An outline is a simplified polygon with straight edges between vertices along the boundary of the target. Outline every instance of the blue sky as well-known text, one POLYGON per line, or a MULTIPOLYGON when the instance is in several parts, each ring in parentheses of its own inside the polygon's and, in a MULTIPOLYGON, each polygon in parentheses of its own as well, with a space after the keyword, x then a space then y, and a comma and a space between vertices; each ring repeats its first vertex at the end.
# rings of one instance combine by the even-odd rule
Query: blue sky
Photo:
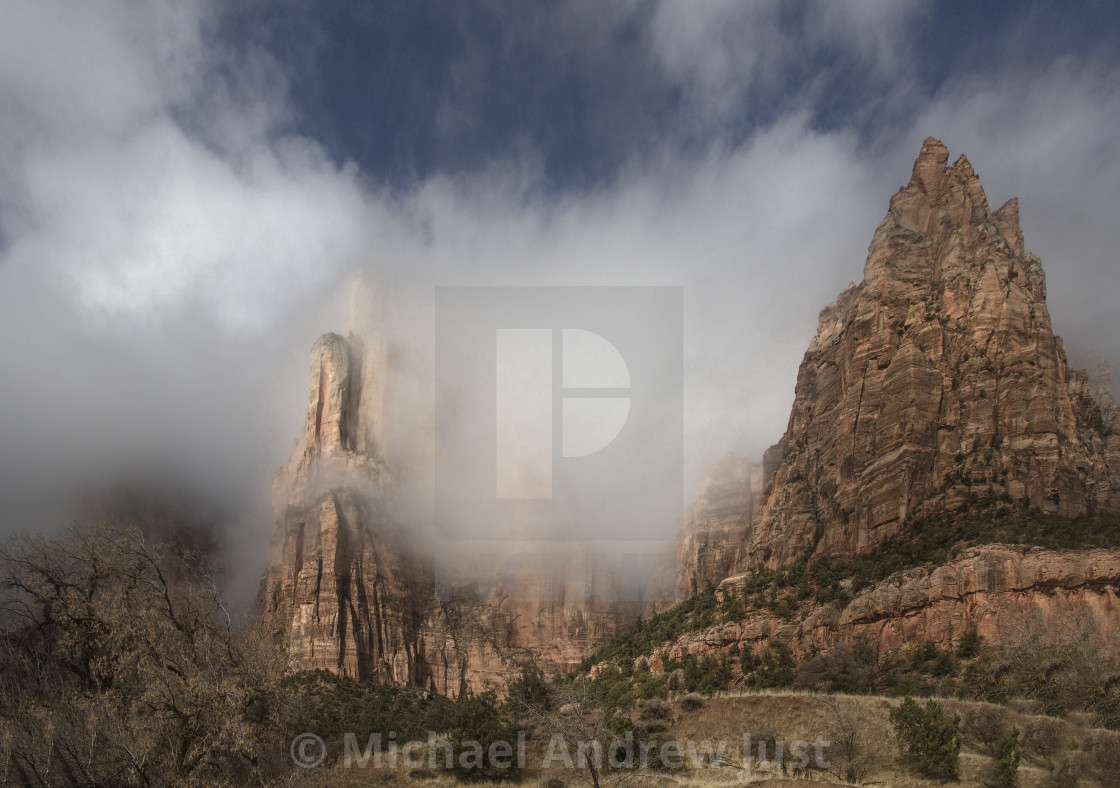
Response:
POLYGON ((440 284, 671 284, 685 287, 687 484, 726 449, 756 456, 785 429, 798 362, 815 329, 817 313, 861 273, 868 243, 893 191, 905 184, 923 138, 932 134, 972 161, 994 205, 1018 195, 1027 246, 1044 260, 1054 324, 1075 361, 1096 353, 1120 361, 1116 249, 1120 248, 1120 13, 1109 3, 816 2, 384 2, 374 3, 181 0, 137 5, 118 0, 65 3, 12 0, 0 25, 0 367, 0 513, 5 530, 60 517, 23 504, 143 472, 169 475, 235 512, 231 539, 257 555, 268 534, 269 478, 298 432, 305 406, 307 349, 322 331, 347 328, 347 284, 364 271, 386 302, 400 399, 421 405, 397 411, 403 430, 423 437, 431 366, 431 291, 440 284))
POLYGON ((1010 69, 1038 75, 1059 58, 1109 60, 1117 49, 1118 13, 1107 3, 883 3, 826 10, 824 3, 593 3, 291 3, 279 14, 274 4, 257 4, 227 17, 222 36, 263 47, 288 75, 292 100, 298 109, 291 128, 320 141, 337 160, 354 160, 371 179, 405 187, 436 173, 474 171, 524 145, 540 156, 549 189, 590 188, 615 176, 622 166, 667 146, 686 154, 714 144, 737 146, 789 112, 808 111, 808 126, 822 132, 855 131, 864 145, 875 146, 909 130, 905 121, 956 79, 1000 78, 1010 69), (696 42, 672 43, 675 14, 701 18, 696 42))

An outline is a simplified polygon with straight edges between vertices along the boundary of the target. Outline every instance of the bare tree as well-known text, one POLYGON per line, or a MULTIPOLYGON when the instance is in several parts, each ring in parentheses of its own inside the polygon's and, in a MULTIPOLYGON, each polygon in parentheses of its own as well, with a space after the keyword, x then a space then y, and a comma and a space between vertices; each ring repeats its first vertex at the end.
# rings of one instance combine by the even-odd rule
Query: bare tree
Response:
POLYGON ((827 770, 840 779, 852 783, 861 783, 888 759, 891 745, 887 734, 862 712, 852 699, 833 695, 823 697, 821 701, 830 712, 830 717, 826 735, 828 742, 828 757, 830 765, 827 770))
POLYGON ((1041 711, 1051 716, 1061 716, 1072 710, 1091 711, 1097 715, 1099 723, 1107 727, 1120 727, 1120 656, 1088 616, 1074 616, 1066 620, 1059 631, 1048 633, 1041 622, 1021 623, 1016 627, 1009 623, 1001 643, 977 668, 980 688, 992 688, 991 699, 1002 700, 1001 695, 1020 695, 1038 700, 1041 711))
POLYGON ((989 754, 994 753, 996 745, 1008 736, 1011 726, 1007 710, 1000 706, 984 703, 962 704, 960 711, 962 720, 961 725, 962 732, 973 742, 989 754))
POLYGON ((566 766, 570 764, 583 783, 596 788, 608 785, 618 785, 636 776, 636 767, 641 764, 640 742, 635 742, 629 718, 610 708, 594 697, 589 680, 576 680, 570 684, 552 688, 552 696, 546 703, 515 701, 522 716, 532 723, 534 728, 549 735, 549 756, 557 756, 566 766), (629 748, 629 761, 621 748, 629 748))
POLYGON ((101 525, 72 529, 57 539, 19 539, 0 548, 0 703, 0 779, 29 786, 98 785, 187 786, 262 781, 269 766, 262 753, 281 751, 279 682, 286 661, 282 650, 262 633, 236 633, 208 565, 197 559, 170 561, 145 542, 138 529, 101 525))

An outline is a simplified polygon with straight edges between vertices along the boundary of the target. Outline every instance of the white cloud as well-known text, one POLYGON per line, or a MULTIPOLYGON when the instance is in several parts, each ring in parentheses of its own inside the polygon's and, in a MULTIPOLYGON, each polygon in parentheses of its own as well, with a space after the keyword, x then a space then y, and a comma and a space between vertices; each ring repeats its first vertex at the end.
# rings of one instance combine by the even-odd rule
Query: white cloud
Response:
POLYGON ((781 3, 775 2, 742 3, 726 0, 698 4, 680 0, 665 0, 657 5, 652 24, 653 49, 670 80, 681 85, 686 93, 686 106, 692 111, 702 112, 704 121, 720 120, 739 110, 747 89, 758 76, 757 70, 769 47, 776 44, 779 50, 785 42, 778 21, 781 3))
POLYGON ((930 13, 928 5, 912 0, 851 0, 841 3, 824 0, 813 0, 805 14, 804 31, 808 49, 823 46, 837 46, 856 55, 882 75, 892 74, 896 79, 901 71, 907 71, 913 66, 906 56, 913 54, 911 28, 930 13))
MULTIPOLYGON (((283 74, 265 52, 231 50, 211 37, 215 6, 206 2, 167 2, 141 6, 124 2, 56 3, 39 1, 7 6, 0 32, 0 369, 0 447, 0 514, 2 529, 43 526, 41 500, 55 503, 123 477, 164 476, 232 507, 267 505, 267 480, 298 423, 306 367, 302 347, 322 323, 319 306, 367 250, 368 201, 355 168, 333 163, 315 141, 284 132, 288 108, 283 74)), ((267 513, 261 514, 258 533, 267 533, 267 513)))
POLYGON ((77 149, 37 151, 25 158, 25 193, 37 230, 22 237, 11 253, 14 261, 26 256, 72 283, 79 306, 96 315, 145 318, 164 314, 188 301, 205 303, 227 330, 266 330, 297 304, 301 294, 330 287, 361 246, 364 199, 353 172, 334 168, 315 147, 299 141, 257 147, 235 165, 185 135, 184 130, 162 117, 123 140, 99 140, 77 149))
MULTIPOLYGON (((1112 154, 1120 100, 1110 68, 1058 63, 1029 79, 1010 71, 958 81, 930 101, 900 138, 862 147, 854 134, 813 129, 808 94, 789 101, 791 109, 735 147, 719 131, 759 86, 775 90, 806 55, 798 46, 849 51, 884 81, 906 70, 907 28, 923 11, 913 4, 812 5, 799 31, 781 28, 774 4, 674 3, 656 5, 648 45, 666 80, 685 92, 686 109, 715 141, 683 155, 673 141, 633 154, 619 175, 580 192, 550 193, 535 142, 470 173, 434 175, 404 193, 383 192, 350 167, 331 160, 318 142, 290 133, 286 74, 265 52, 224 49, 207 36, 208 3, 166 3, 144 12, 124 3, 13 5, 0 32, 0 398, 0 505, 22 487, 63 488, 156 458, 172 459, 210 489, 267 507, 267 477, 298 430, 306 393, 306 349, 320 331, 344 328, 330 298, 351 270, 368 265, 395 285, 394 329, 408 350, 409 397, 422 388, 431 368, 431 284, 683 284, 686 288, 686 436, 690 477, 728 448, 756 455, 784 431, 798 362, 815 329, 817 313, 852 279, 859 280, 868 241, 927 133, 970 155, 995 202, 1019 194, 1028 246, 1040 252, 1049 275, 1055 324, 1082 348, 1120 358, 1111 292, 1115 292, 1120 166, 1112 154)), ((599 68, 622 18, 571 13, 559 30, 574 55, 586 30, 599 68)), ((456 104, 454 112, 478 119, 477 108, 456 104)))
POLYGON ((651 24, 651 47, 670 83, 680 86, 684 96, 684 113, 695 125, 706 126, 736 120, 744 110, 755 110, 758 103, 790 98, 815 87, 811 79, 803 88, 797 83, 816 66, 825 67, 838 55, 853 57, 860 63, 862 79, 898 78, 906 71, 907 29, 923 11, 916 1, 866 0, 846 4, 820 0, 799 7, 773 0, 746 3, 724 0, 697 3, 686 0, 661 0, 656 6, 651 24))

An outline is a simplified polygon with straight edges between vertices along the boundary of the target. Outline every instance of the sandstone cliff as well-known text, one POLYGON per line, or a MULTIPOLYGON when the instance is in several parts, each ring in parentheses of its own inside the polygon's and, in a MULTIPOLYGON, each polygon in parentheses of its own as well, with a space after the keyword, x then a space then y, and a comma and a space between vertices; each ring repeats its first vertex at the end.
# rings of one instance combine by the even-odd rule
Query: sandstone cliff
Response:
MULTIPOLYGON (((683 636, 667 648, 668 655, 676 659, 687 653, 703 656, 739 646, 758 650, 774 642, 784 643, 796 659, 844 643, 864 642, 880 652, 907 644, 930 641, 942 648, 954 647, 966 631, 973 628, 991 644, 1026 635, 1068 635, 1086 626, 1113 642, 1120 632, 1120 551, 1092 550, 1057 552, 1020 546, 990 545, 967 549, 960 557, 941 567, 909 570, 863 592, 841 609, 831 604, 814 607, 802 620, 789 621, 761 611, 744 619, 683 636)), ((720 595, 739 592, 744 576, 727 577, 717 591, 720 595)), ((662 669, 659 655, 649 661, 655 671, 662 669)))
POLYGON ((708 582, 718 582, 732 573, 743 557, 742 552, 750 532, 750 528, 763 488, 763 468, 748 459, 729 453, 708 471, 697 498, 682 519, 678 549, 678 587, 688 596, 701 592, 708 582))
POLYGON ((273 495, 275 526, 269 570, 262 586, 263 614, 288 640, 294 665, 309 669, 321 668, 356 677, 377 675, 398 680, 416 680, 422 669, 418 630, 423 599, 416 596, 424 580, 422 569, 409 555, 390 519, 383 487, 388 480, 385 465, 371 444, 371 430, 362 417, 363 354, 360 342, 329 333, 316 342, 311 357, 309 405, 304 430, 287 467, 276 472, 273 495))
POLYGON ((1102 412, 1084 373, 1070 373, 1061 340, 1053 334, 1046 302, 1045 279, 1039 258, 1025 251, 1016 199, 991 212, 976 172, 963 155, 949 167, 947 148, 932 137, 925 141, 908 185, 896 193, 870 244, 862 283, 850 286, 820 314, 819 327, 800 365, 788 430, 768 455, 773 471, 742 545, 719 546, 718 556, 739 551, 739 566, 784 564, 805 553, 843 555, 866 551, 897 533, 910 518, 933 512, 951 512, 986 497, 1065 516, 1120 509, 1120 439, 1114 405, 1102 412))
POLYGON ((309 402, 304 429, 287 466, 276 473, 273 492, 274 532, 269 568, 260 588, 263 617, 289 646, 292 669, 325 669, 342 675, 419 685, 447 695, 504 684, 519 662, 531 657, 548 670, 566 670, 579 662, 595 644, 615 635, 636 618, 638 610, 613 603, 596 592, 605 583, 597 567, 565 565, 565 574, 552 578, 540 565, 510 573, 511 559, 479 566, 471 580, 449 588, 434 566, 431 534, 412 533, 395 503, 395 489, 378 439, 385 392, 383 347, 370 352, 357 337, 328 334, 317 340, 311 353, 309 402))
POLYGON ((376 440, 383 405, 384 381, 375 378, 386 366, 370 356, 358 337, 326 334, 315 343, 311 354, 309 402, 303 434, 294 447, 290 463, 275 474, 273 494, 274 532, 270 565, 261 590, 263 616, 288 644, 293 669, 324 669, 346 676, 420 685, 454 695, 502 661, 493 651, 501 645, 486 639, 492 628, 484 605, 469 595, 440 600, 436 595, 433 573, 394 510, 390 476, 376 440))

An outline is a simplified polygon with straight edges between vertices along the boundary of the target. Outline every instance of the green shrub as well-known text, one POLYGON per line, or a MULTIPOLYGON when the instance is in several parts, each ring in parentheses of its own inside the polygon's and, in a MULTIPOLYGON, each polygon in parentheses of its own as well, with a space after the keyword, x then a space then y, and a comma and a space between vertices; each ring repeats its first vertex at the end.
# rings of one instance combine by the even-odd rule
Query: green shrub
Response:
POLYGON ((681 700, 681 705, 682 711, 689 712, 698 710, 704 706, 704 702, 700 696, 694 693, 691 693, 684 696, 681 700))
POLYGON ((936 646, 930 641, 924 641, 913 648, 909 653, 909 659, 911 666, 915 669, 920 669, 926 666, 927 663, 937 658, 940 653, 936 646))
POLYGON ((785 620, 790 620, 797 614, 798 610, 797 604, 791 596, 785 595, 779 597, 773 592, 767 605, 768 609, 776 616, 785 620))
POLYGON ((386 741, 390 732, 395 733, 400 741, 423 738, 428 730, 441 731, 447 730, 452 702, 441 696, 428 694, 417 688, 380 683, 372 680, 358 681, 322 670, 293 673, 282 681, 282 685, 297 713, 296 727, 315 733, 327 740, 340 739, 345 733, 352 732, 362 737, 377 733, 386 741))
POLYGON ((961 745, 960 720, 958 716, 948 717, 938 703, 931 698, 924 709, 908 696, 901 705, 891 710, 890 717, 901 757, 906 766, 921 775, 940 780, 956 779, 961 745))
POLYGON ((1019 734, 1018 728, 1013 728, 1009 734, 997 742, 994 753, 994 760, 987 784, 988 788, 1015 788, 1018 782, 1018 771, 1021 755, 1020 745, 1018 740, 1019 734))
POLYGON ((460 696, 456 705, 455 724, 449 735, 455 757, 454 770, 460 779, 466 781, 499 781, 517 778, 520 771, 516 758, 517 732, 510 712, 501 706, 492 692, 477 694, 466 693, 460 696), (503 742, 509 744, 512 750, 512 757, 506 757, 509 751, 494 750, 495 758, 491 759, 491 746, 503 742))
POLYGON ((729 655, 725 654, 718 657, 713 655, 704 657, 699 664, 701 676, 697 689, 703 694, 710 695, 729 689, 732 676, 732 671, 729 655))
POLYGON ((957 656, 962 659, 967 659, 976 656, 982 644, 983 638, 979 636, 975 628, 969 628, 962 636, 957 648, 957 656))
POLYGON ((792 657, 787 647, 780 643, 774 641, 767 649, 756 667, 747 678, 747 682, 750 686, 758 688, 786 688, 792 686, 795 676, 796 663, 792 657))
POLYGON ((746 610, 741 599, 736 595, 729 592, 722 606, 723 612, 723 620, 727 622, 741 621, 746 615, 746 610))
POLYGON ((509 685, 507 689, 507 702, 519 708, 527 707, 543 711, 552 711, 555 707, 551 685, 538 667, 533 662, 522 666, 520 673, 509 685))
POLYGON ((692 654, 687 654, 683 660, 684 681, 685 689, 690 692, 694 692, 699 689, 702 680, 704 675, 699 662, 696 656, 692 654))

